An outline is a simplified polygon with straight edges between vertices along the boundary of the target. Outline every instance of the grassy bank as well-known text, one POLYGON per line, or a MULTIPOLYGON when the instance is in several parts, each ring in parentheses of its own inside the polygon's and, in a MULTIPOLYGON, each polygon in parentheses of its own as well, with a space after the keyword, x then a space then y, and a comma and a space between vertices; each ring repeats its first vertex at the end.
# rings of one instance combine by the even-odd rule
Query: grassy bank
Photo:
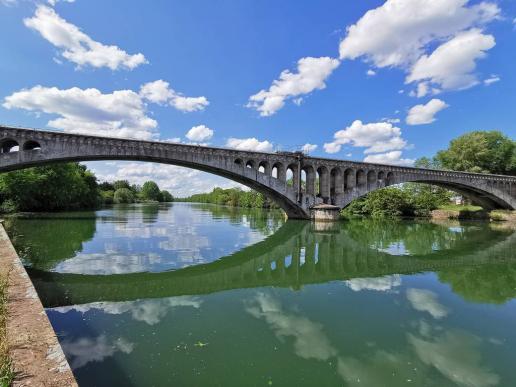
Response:
POLYGON ((10 386, 14 377, 11 361, 8 351, 6 326, 7 322, 7 276, 0 274, 0 387, 6 387, 10 386))

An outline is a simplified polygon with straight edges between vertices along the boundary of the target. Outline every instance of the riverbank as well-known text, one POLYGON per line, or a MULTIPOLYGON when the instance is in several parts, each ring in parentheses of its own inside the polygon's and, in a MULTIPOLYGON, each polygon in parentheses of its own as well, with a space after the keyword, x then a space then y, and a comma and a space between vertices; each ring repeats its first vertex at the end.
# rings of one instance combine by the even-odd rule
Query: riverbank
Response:
POLYGON ((0 225, 0 277, 3 281, 0 314, 1 348, 2 386, 24 386, 28 385, 41 386, 78 386, 40 300, 24 267, 2 225, 0 225))

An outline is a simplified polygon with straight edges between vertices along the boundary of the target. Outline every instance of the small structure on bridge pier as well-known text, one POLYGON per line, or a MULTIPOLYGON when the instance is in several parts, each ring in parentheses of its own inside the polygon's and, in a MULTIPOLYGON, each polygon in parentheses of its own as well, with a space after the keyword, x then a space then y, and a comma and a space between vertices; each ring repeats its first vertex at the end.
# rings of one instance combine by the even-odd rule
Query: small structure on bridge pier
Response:
POLYGON ((310 208, 310 219, 317 222, 332 222, 340 220, 340 212, 341 208, 337 206, 328 204, 318 204, 310 208))

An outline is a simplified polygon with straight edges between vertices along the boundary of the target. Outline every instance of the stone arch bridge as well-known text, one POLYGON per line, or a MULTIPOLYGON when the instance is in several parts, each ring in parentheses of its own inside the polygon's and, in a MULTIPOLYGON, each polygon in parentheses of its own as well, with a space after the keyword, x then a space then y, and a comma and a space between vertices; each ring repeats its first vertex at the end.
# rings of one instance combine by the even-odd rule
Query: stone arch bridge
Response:
POLYGON ((307 219, 310 215, 310 208, 318 204, 327 203, 343 208, 355 199, 375 190, 391 185, 408 182, 427 183, 444 187, 462 194, 486 209, 516 209, 516 177, 511 176, 480 174, 396 166, 311 157, 299 152, 285 152, 267 153, 172 143, 101 137, 0 126, 0 172, 4 172, 51 163, 71 161, 120 160, 147 161, 188 167, 215 174, 243 184, 269 197, 285 210, 289 218, 307 219))

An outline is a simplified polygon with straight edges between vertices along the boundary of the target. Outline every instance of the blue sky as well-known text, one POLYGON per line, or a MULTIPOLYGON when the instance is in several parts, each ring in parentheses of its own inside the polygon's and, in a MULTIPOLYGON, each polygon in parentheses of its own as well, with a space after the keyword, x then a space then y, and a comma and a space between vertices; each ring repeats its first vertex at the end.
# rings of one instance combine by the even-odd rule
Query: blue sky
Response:
MULTIPOLYGON (((95 0, 58 1, 0 0, 0 122, 6 124, 105 135, 175 141, 262 150, 295 150, 305 146, 311 155, 358 160, 367 160, 409 165, 420 156, 432 156, 453 138, 468 131, 497 129, 515 138, 516 77, 514 67, 516 56, 516 2, 508 0, 472 1, 463 0, 313 1, 176 1, 128 2, 95 0)), ((188 194, 234 183, 196 171, 140 163, 118 162, 87 163, 103 179, 125 178, 140 183, 150 178, 177 194, 188 194)))

